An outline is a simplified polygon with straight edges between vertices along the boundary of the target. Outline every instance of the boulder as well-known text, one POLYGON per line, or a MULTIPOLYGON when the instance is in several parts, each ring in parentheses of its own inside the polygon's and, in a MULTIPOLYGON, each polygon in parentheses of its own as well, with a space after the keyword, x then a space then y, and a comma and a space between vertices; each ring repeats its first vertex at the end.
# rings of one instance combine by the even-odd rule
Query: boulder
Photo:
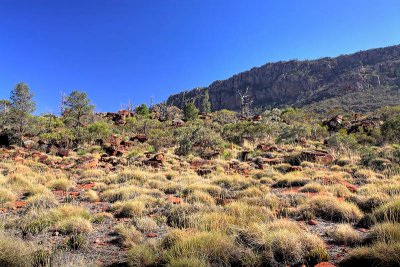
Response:
POLYGON ((301 160, 304 161, 315 162, 323 164, 327 164, 331 163, 334 159, 332 155, 330 155, 327 151, 319 150, 309 150, 305 151, 302 151, 300 155, 301 160))
POLYGON ((283 150, 278 147, 278 146, 270 144, 260 143, 262 144, 257 145, 256 149, 259 150, 263 151, 264 152, 280 152, 283 150))
POLYGON ((331 132, 336 131, 338 131, 343 128, 343 117, 342 115, 338 115, 328 120, 323 122, 322 125, 327 126, 329 131, 331 132))
POLYGON ((178 197, 172 196, 174 195, 169 195, 166 199, 167 202, 174 204, 181 204, 183 203, 183 199, 178 197))
POLYGON ((70 150, 68 149, 62 148, 58 148, 57 151, 56 155, 61 157, 65 157, 69 156, 70 150))
POLYGON ((147 141, 148 141, 148 139, 146 135, 144 134, 138 134, 130 138, 130 141, 137 141, 141 143, 143 143, 147 141))
POLYGON ((173 119, 172 124, 173 122, 173 126, 177 127, 181 127, 185 125, 185 122, 182 120, 178 118, 174 118, 176 119, 173 119))
POLYGON ((25 140, 27 141, 23 141, 23 146, 28 149, 31 149, 35 147, 36 145, 37 147, 37 143, 35 141, 31 140, 25 140))

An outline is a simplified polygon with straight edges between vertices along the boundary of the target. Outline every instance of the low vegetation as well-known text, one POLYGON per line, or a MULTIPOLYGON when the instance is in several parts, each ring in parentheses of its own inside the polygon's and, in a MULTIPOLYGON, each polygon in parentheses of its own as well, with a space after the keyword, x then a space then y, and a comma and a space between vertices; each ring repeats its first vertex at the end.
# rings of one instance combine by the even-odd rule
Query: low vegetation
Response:
POLYGON ((141 105, 135 110, 123 110, 117 113, 95 114, 86 94, 75 91, 65 99, 63 115, 31 116, 34 107, 31 95, 25 84, 18 84, 13 96, 26 100, 27 110, 19 115, 26 123, 21 126, 7 108, 2 111, 0 134, 0 164, 0 266, 138 266, 311 266, 327 261, 342 266, 398 266, 400 234, 400 148, 394 133, 398 128, 396 108, 383 109, 363 119, 353 120, 352 114, 343 113, 344 122, 339 123, 336 116, 328 123, 317 115, 296 109, 268 110, 255 117, 240 115, 230 111, 211 112, 204 100, 187 104, 184 111, 164 105, 151 106, 141 105))

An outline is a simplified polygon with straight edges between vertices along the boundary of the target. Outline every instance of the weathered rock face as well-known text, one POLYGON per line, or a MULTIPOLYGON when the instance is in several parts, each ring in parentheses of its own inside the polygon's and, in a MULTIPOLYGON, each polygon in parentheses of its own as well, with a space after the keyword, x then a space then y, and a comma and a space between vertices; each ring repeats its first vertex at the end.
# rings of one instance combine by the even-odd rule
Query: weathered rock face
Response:
MULTIPOLYGON (((253 100, 253 108, 290 106, 301 107, 328 100, 346 98, 346 103, 339 101, 345 108, 363 112, 387 105, 394 105, 400 101, 400 45, 364 51, 349 55, 345 55, 334 58, 324 58, 308 61, 299 61, 295 60, 284 62, 270 63, 233 76, 226 80, 213 82, 208 88, 212 110, 228 109, 237 111, 241 108, 237 91, 249 87, 249 93, 253 100), (355 93, 362 94, 366 97, 374 97, 374 103, 363 106, 357 106, 357 99, 353 99, 355 93)), ((180 93, 169 97, 166 103, 182 108, 184 101, 194 100, 197 105, 203 89, 193 89, 195 90, 180 93)))

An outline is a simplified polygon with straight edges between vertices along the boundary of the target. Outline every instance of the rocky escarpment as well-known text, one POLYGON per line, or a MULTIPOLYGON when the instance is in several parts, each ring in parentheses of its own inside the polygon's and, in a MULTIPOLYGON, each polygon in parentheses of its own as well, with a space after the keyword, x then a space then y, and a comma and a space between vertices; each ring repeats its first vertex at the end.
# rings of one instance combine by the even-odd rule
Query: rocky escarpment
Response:
POLYGON ((240 101, 237 91, 249 88, 248 92, 253 100, 252 108, 265 108, 291 106, 298 107, 337 106, 359 112, 363 112, 387 105, 395 105, 400 103, 400 45, 390 47, 367 50, 348 55, 343 55, 333 58, 325 58, 301 61, 295 60, 283 62, 270 63, 238 74, 226 80, 213 82, 209 87, 184 92, 170 96, 167 101, 168 104, 182 107, 184 102, 193 100, 198 104, 203 90, 208 90, 213 111, 223 109, 240 110, 240 101))

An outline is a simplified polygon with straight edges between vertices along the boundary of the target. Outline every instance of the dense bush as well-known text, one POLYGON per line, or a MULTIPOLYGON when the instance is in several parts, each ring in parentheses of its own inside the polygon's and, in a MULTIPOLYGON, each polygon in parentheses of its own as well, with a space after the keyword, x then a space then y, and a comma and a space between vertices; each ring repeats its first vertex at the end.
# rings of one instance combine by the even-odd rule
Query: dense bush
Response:
POLYGON ((386 121, 384 123, 381 128, 382 133, 382 137, 383 135, 385 141, 390 142, 396 143, 400 143, 400 115, 397 116, 386 121))
POLYGON ((177 155, 187 155, 190 153, 204 157, 208 153, 214 151, 218 151, 222 149, 223 141, 220 135, 216 133, 212 130, 203 126, 199 125, 193 125, 188 127, 178 128, 175 132, 175 143, 178 145, 175 151, 177 155))

